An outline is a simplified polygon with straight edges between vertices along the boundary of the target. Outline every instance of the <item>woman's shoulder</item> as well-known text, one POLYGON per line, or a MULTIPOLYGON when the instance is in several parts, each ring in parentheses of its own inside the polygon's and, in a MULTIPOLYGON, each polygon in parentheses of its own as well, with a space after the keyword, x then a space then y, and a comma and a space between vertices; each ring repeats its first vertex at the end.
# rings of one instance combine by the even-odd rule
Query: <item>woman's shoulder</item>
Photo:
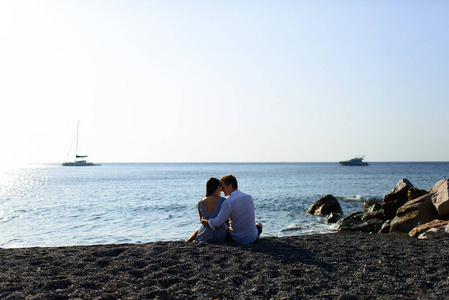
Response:
POLYGON ((206 201, 214 201, 219 198, 222 198, 220 197, 215 196, 213 195, 209 195, 211 196, 204 197, 201 201, 205 202, 206 201))
POLYGON ((225 199, 223 197, 223 200, 219 199, 222 197, 212 196, 214 195, 206 197, 199 201, 204 205, 207 206, 211 205, 215 206, 217 204, 215 203, 221 202, 225 199))

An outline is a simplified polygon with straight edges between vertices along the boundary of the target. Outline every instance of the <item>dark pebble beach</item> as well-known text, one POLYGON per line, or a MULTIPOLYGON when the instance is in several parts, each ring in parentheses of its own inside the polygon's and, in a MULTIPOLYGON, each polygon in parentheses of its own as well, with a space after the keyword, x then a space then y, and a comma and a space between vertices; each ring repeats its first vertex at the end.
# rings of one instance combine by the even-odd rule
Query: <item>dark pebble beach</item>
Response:
POLYGON ((263 237, 257 243, 244 245, 234 244, 187 243, 182 241, 108 245, 0 249, 0 299, 255 299, 447 299, 449 292, 449 240, 423 240, 413 239, 404 234, 335 233, 330 234, 283 237, 263 237))

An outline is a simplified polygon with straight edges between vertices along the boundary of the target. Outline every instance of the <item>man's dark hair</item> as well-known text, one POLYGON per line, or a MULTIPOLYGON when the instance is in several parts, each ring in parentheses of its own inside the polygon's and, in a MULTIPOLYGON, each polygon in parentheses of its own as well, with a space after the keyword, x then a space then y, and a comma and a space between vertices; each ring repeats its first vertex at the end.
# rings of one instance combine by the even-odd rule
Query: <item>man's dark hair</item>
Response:
POLYGON ((231 184, 234 189, 238 189, 238 185, 237 180, 232 174, 229 174, 222 177, 221 177, 220 181, 224 183, 227 187, 228 186, 231 184))

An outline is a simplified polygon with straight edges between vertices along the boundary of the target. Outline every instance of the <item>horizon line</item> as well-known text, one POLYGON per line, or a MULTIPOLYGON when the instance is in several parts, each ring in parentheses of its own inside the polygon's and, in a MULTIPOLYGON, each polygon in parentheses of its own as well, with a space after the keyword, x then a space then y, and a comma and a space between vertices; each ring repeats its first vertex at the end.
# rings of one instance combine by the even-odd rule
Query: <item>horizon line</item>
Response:
MULTIPOLYGON (((121 161, 116 162, 108 161, 100 162, 102 161, 94 163, 105 164, 167 164, 174 164, 178 163, 189 164, 202 164, 206 163, 211 164, 241 164, 246 163, 259 164, 266 163, 270 164, 283 163, 339 163, 339 161, 231 161, 227 162, 207 161, 203 162, 197 161, 198 162, 176 161, 164 161, 160 162, 152 161, 121 161)), ((433 163, 442 162, 444 163, 449 162, 449 160, 427 160, 429 161, 421 160, 414 160, 382 161, 370 161, 367 163, 428 163, 426 162, 433 163)), ((21 164, 62 164, 62 162, 0 162, 0 165, 6 164, 10 165, 21 164)))

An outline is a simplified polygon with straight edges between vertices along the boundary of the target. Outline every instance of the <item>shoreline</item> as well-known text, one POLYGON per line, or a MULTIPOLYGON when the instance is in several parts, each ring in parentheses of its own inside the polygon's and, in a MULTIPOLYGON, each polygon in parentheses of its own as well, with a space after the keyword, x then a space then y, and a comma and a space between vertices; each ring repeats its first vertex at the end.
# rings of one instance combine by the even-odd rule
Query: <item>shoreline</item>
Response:
POLYGON ((80 299, 105 298, 139 299, 168 298, 199 299, 260 298, 309 299, 313 298, 390 299, 404 298, 445 299, 449 291, 449 240, 420 240, 411 238, 406 234, 374 234, 344 232, 282 237, 263 237, 255 244, 230 244, 188 243, 181 241, 153 242, 142 244, 118 244, 83 246, 16 248, 0 248, 0 298, 57 298, 61 299, 76 298, 80 299))

